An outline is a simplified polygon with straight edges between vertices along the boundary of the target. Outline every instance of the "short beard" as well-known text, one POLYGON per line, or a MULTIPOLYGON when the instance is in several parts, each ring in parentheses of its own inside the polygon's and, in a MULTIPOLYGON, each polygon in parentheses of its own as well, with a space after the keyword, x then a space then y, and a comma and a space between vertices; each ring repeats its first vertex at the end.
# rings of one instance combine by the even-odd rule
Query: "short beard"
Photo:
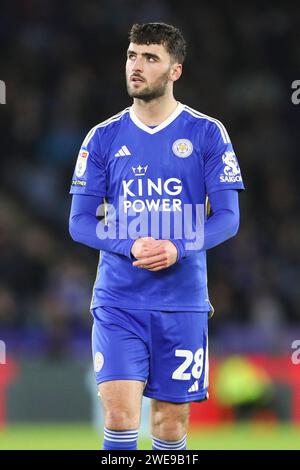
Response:
POLYGON ((155 88, 157 89, 150 88, 148 87, 143 90, 139 92, 138 90, 132 90, 127 87, 127 89, 128 93, 131 98, 137 98, 142 100, 146 102, 149 102, 164 95, 166 87, 164 86, 165 87, 155 88))
POLYGON ((168 81, 169 73, 169 69, 163 76, 159 78, 155 84, 154 83, 152 87, 147 87, 144 89, 140 91, 136 90, 132 90, 130 87, 129 82, 127 82, 127 91, 130 97, 140 99, 146 102, 149 102, 164 95, 165 95, 168 81))

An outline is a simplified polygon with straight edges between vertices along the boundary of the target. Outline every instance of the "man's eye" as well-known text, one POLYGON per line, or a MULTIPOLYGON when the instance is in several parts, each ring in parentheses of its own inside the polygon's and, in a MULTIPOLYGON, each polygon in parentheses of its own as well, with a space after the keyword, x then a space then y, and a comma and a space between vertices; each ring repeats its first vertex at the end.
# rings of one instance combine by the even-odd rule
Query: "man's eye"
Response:
POLYGON ((149 57, 148 59, 150 62, 154 62, 157 60, 153 57, 149 57))

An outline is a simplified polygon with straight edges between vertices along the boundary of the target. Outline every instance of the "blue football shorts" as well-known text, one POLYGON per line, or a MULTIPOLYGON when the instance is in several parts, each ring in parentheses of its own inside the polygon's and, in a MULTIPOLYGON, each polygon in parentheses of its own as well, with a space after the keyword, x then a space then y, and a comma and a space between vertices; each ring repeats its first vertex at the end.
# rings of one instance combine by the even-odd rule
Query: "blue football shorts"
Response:
POLYGON ((92 333, 92 344, 94 367, 97 384, 108 381, 117 380, 137 380, 145 383, 144 396, 168 402, 181 403, 205 400, 208 396, 208 341, 207 337, 208 325, 208 312, 175 312, 126 309, 104 306, 92 310, 94 321, 92 333))

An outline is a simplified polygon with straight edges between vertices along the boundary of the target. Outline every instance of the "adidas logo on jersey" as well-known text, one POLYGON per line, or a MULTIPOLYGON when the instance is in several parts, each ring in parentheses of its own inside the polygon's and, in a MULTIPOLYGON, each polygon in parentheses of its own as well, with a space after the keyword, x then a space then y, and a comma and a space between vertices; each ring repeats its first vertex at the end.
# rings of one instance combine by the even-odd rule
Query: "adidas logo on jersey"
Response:
POLYGON ((199 386, 198 381, 197 379, 192 386, 188 389, 188 393, 193 392, 197 392, 199 390, 199 386))
POLYGON ((115 157, 117 157, 130 156, 131 154, 127 147, 124 144, 118 151, 115 155, 115 157))

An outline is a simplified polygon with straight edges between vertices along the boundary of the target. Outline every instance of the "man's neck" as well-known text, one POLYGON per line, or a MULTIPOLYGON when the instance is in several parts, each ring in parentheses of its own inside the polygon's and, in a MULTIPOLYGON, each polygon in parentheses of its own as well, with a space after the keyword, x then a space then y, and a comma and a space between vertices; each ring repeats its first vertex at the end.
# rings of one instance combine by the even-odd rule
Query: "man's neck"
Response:
POLYGON ((160 124, 166 120, 175 110, 178 104, 174 97, 164 96, 148 102, 135 98, 133 105, 133 109, 135 114, 138 118, 144 124, 148 126, 156 126, 160 124))

